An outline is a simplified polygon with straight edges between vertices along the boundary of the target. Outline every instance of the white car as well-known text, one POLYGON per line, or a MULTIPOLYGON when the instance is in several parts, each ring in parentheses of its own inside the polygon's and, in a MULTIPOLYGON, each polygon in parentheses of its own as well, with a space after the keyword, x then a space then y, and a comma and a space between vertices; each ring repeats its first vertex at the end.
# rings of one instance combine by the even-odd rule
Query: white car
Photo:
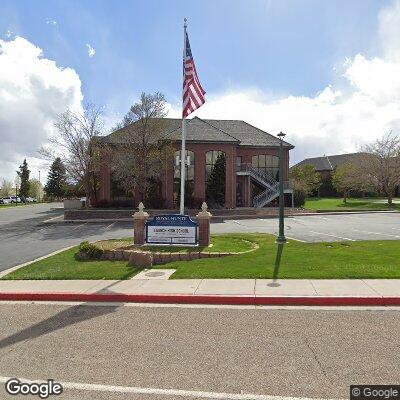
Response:
POLYGON ((9 204, 13 202, 12 198, 9 196, 7 197, 3 197, 3 204, 9 204))
POLYGON ((32 197, 28 197, 25 199, 27 203, 28 201, 29 203, 33 202, 37 202, 37 199, 32 197))

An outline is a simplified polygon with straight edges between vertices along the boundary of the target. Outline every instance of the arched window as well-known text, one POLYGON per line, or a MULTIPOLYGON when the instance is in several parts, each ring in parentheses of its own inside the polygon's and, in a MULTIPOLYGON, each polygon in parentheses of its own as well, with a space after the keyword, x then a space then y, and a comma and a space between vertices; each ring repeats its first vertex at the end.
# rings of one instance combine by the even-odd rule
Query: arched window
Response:
POLYGON ((226 166, 226 156, 225 152, 217 150, 213 150, 206 153, 206 197, 208 202, 211 207, 218 205, 225 205, 225 188, 226 166))
POLYGON ((278 180, 279 178, 279 159, 277 156, 265 154, 257 155, 252 157, 252 167, 256 169, 261 174, 273 179, 278 180))
MULTIPOLYGON (((186 150, 186 155, 185 159, 190 162, 186 165, 185 178, 185 205, 191 208, 191 202, 193 202, 194 192, 194 166, 195 156, 194 151, 186 150)), ((180 160, 181 151, 176 151, 174 154, 174 201, 175 205, 179 204, 180 196, 180 185, 181 169, 181 165, 175 160, 180 160)))

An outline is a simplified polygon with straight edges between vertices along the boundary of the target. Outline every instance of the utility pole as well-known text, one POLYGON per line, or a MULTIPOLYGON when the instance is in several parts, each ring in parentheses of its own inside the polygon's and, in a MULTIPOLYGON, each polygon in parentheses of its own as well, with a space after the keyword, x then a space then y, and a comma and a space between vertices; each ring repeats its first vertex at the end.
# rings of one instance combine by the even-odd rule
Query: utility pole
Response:
POLYGON ((41 172, 39 169, 39 185, 38 198, 38 202, 40 202, 40 198, 41 182, 41 172))
POLYGON ((285 136, 285 134, 281 132, 278 135, 280 140, 279 157, 279 234, 275 243, 282 244, 286 243, 286 239, 284 233, 284 181, 283 172, 284 168, 283 157, 283 139, 285 136))

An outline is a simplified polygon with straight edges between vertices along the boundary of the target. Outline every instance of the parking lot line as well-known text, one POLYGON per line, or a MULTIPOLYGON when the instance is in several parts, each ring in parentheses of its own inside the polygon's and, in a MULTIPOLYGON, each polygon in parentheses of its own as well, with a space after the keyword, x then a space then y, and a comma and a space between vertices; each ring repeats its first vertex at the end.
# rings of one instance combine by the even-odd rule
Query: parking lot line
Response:
POLYGON ((351 230, 358 232, 367 234, 380 235, 392 237, 396 238, 400 238, 400 236, 398 235, 393 235, 385 233, 376 232, 366 231, 355 229, 354 228, 351 230))
POLYGON ((106 227, 105 226, 105 230, 107 230, 115 224, 115 222, 114 222, 110 224, 106 227))
POLYGON ((337 238, 339 239, 351 241, 356 241, 355 239, 347 238, 348 237, 343 237, 336 235, 320 232, 312 231, 311 231, 309 232, 320 235, 324 235, 337 238))
POLYGON ((287 239, 296 241, 304 243, 308 243, 307 241, 298 239, 293 237, 290 237, 286 235, 286 237, 287 239))
POLYGON ((74 230, 75 230, 88 224, 86 223, 82 223, 84 224, 80 224, 73 228, 71 229, 74 230))

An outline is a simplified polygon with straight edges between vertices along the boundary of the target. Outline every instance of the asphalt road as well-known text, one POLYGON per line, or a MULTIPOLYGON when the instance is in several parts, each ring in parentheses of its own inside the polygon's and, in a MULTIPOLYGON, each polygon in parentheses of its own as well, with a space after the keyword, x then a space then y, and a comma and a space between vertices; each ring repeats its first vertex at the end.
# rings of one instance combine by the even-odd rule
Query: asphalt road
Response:
MULTIPOLYGON (((126 222, 61 224, 43 225, 43 221, 61 215, 61 211, 50 211, 61 204, 52 204, 42 204, 12 208, 0 209, 0 271, 45 255, 57 250, 70 246, 79 244, 83 240, 96 240, 132 236, 133 223, 126 222)), ((309 242, 353 240, 400 240, 400 213, 378 213, 369 214, 301 216, 286 219, 286 235, 290 238, 309 242)), ((248 220, 229 220, 222 223, 212 223, 211 228, 212 233, 228 233, 255 232, 276 234, 278 230, 278 219, 250 219, 248 220)))
MULTIPOLYGON (((400 311, 340 311, 269 309, 194 308, 160 307, 28 304, 0 304, 0 377, 14 377, 45 380, 49 378, 70 383, 61 399, 175 399, 214 398, 205 396, 203 392, 318 398, 348 398, 350 384, 398 384, 400 380, 400 338, 398 334, 400 323, 400 311), (143 388, 144 394, 118 394, 108 385, 143 388), (77 390, 77 384, 101 384, 106 393, 85 385, 86 390, 77 390), (176 390, 190 391, 195 393, 178 396, 176 390), (156 394, 148 394, 153 389, 162 389, 156 394)), ((0 383, 0 399, 15 398, 4 394, 4 383, 0 383)))

